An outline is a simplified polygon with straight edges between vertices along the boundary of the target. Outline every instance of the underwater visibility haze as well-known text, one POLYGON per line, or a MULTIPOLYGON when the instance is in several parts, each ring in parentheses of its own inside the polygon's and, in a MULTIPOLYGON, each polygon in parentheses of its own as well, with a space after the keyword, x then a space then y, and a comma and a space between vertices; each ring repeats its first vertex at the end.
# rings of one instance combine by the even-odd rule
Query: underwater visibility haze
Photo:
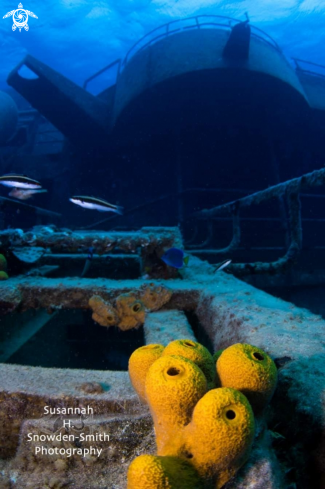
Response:
POLYGON ((325 489, 324 397, 325 393, 325 136, 325 4, 311 0, 257 1, 127 0, 111 1, 61 0, 57 2, 6 2, 1 4, 0 27, 0 421, 0 489, 50 488, 109 489, 236 489, 251 488, 290 489, 325 489))

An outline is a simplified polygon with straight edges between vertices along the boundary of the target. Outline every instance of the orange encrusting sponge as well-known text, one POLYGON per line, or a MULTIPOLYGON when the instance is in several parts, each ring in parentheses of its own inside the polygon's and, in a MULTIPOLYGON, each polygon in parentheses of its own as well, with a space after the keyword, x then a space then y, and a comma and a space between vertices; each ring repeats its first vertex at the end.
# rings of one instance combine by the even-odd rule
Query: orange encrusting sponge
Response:
POLYGON ((129 360, 129 365, 128 369, 131 382, 139 397, 142 402, 145 403, 147 402, 146 398, 145 389, 145 382, 147 373, 152 364, 159 358, 160 358, 164 350, 164 346, 159 344, 150 344, 139 348, 133 352, 129 360))
POLYGON ((217 376, 222 387, 230 387, 238 390, 246 396, 255 411, 261 410, 270 400, 275 390, 277 381, 277 369, 272 359, 262 350, 252 345, 239 343, 226 348, 219 357, 216 364, 217 376))

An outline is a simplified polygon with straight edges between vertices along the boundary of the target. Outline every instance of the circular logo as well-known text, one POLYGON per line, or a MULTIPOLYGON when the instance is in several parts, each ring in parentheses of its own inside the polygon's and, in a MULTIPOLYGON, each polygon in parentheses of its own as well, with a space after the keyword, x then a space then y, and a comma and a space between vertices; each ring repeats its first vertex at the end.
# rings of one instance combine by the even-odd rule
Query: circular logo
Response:
POLYGON ((28 16, 27 12, 23 9, 17 9, 14 13, 13 17, 13 21, 16 26, 21 29, 23 27, 27 24, 28 20, 28 16))

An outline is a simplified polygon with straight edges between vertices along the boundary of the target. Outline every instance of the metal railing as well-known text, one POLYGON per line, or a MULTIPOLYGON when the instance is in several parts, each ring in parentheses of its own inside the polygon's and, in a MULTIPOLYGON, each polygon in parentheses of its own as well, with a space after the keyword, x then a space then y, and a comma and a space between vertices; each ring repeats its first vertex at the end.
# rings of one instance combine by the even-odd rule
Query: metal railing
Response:
MULTIPOLYGON (((111 69, 118 64, 115 82, 131 58, 138 52, 164 38, 179 32, 191 29, 210 28, 214 28, 231 30, 237 24, 241 23, 241 21, 227 16, 203 14, 182 19, 173 20, 152 30, 146 34, 130 47, 123 60, 119 58, 103 68, 85 80, 82 88, 87 89, 88 83, 105 72, 111 69), (188 23, 189 21, 191 25, 184 25, 188 23)), ((254 26, 251 26, 251 36, 260 40, 271 46, 282 54, 282 51, 274 39, 262 30, 254 26)))
POLYGON ((291 58, 294 62, 295 66, 297 72, 301 72, 310 74, 311 75, 320 77, 325 78, 325 66, 320 64, 309 61, 304 60, 297 58, 291 58), (316 71, 309 68, 303 67, 303 65, 307 65, 309 67, 315 67, 322 70, 322 72, 316 71))
MULTIPOLYGON (((190 29, 198 29, 205 27, 232 29, 234 25, 241 23, 240 20, 225 16, 217 15, 209 15, 205 14, 186 18, 174 20, 167 23, 152 30, 136 42, 128 51, 122 63, 123 68, 133 55, 148 46, 153 44, 157 41, 174 33, 190 29), (173 28, 180 24, 184 24, 190 21, 194 22, 189 25, 181 25, 177 28, 173 28), (160 30, 164 31, 160 34, 157 34, 160 30)), ((281 53, 283 53, 276 42, 266 33, 262 30, 254 26, 250 26, 252 36, 261 40, 274 48, 281 53)))
POLYGON ((88 83, 99 76, 100 75, 117 65, 117 71, 115 83, 120 73, 121 61, 121 59, 117 59, 111 63, 98 71, 92 75, 84 81, 83 87, 86 91, 88 83))
MULTIPOLYGON (((115 83, 123 70, 131 58, 138 52, 162 39, 178 32, 185 31, 189 29, 214 28, 232 29, 234 25, 241 23, 240 20, 225 16, 204 14, 181 19, 173 20, 152 30, 146 34, 130 47, 123 60, 121 58, 117 59, 92 75, 84 81, 83 87, 86 91, 88 83, 107 71, 118 65, 116 74, 115 83), (189 25, 184 25, 189 22, 193 22, 189 25)), ((296 70, 302 72, 310 74, 314 76, 325 77, 325 66, 323 65, 293 57, 292 59, 294 63, 296 70), (306 69, 301 65, 305 65, 311 66, 322 69, 324 73, 319 72, 311 69, 306 69)), ((264 42, 275 49, 286 59, 281 49, 274 39, 262 30, 254 26, 250 25, 251 29, 251 36, 264 42)))
MULTIPOLYGON (((267 201, 274 198, 285 197, 287 202, 289 213, 287 221, 289 234, 289 241, 287 250, 285 255, 274 262, 266 263, 261 262, 245 264, 238 263, 230 266, 236 274, 243 275, 250 273, 273 273, 284 270, 291 266, 296 260, 299 255, 302 248, 302 223, 300 203, 300 195, 310 197, 310 194, 302 194, 301 190, 306 187, 325 186, 325 169, 320 169, 293 179, 254 193, 244 197, 210 209, 203 210, 193 215, 198 218, 204 218, 207 220, 208 232, 208 236, 211 236, 211 232, 212 220, 218 216, 231 216, 233 223, 233 235, 229 246, 220 250, 214 249, 215 254, 224 254, 239 248, 240 240, 240 210, 267 201)), ((192 244, 190 248, 196 248, 192 244)), ((209 244, 210 240, 204 244, 209 244)))

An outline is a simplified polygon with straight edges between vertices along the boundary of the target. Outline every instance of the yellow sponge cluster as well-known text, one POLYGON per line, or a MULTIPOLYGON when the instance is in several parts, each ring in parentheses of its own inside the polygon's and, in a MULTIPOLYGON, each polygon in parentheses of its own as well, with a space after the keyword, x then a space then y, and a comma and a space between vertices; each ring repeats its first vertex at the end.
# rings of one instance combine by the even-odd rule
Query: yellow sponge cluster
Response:
POLYGON ((162 357, 155 362, 153 364, 148 371, 145 383, 145 389, 147 398, 154 423, 156 436, 157 450, 159 455, 178 455, 181 444, 180 435, 182 429, 190 422, 193 410, 197 403, 207 391, 207 382, 205 376, 198 366, 188 359, 180 356, 173 355, 162 357))
POLYGON ((147 373, 152 364, 162 355, 164 348, 161 344, 150 344, 145 346, 138 348, 131 356, 129 360, 129 374, 131 382, 142 402, 146 403, 145 384, 147 373))
POLYGON ((209 391, 197 404, 193 412, 192 420, 184 431, 185 453, 189 454, 191 462, 203 479, 215 482, 215 487, 220 488, 229 480, 246 461, 249 455, 254 436, 254 416, 250 405, 245 396, 240 392, 230 388, 220 388, 209 391))
POLYGON ((194 363, 201 369, 205 376, 208 384, 208 389, 215 387, 216 374, 215 367, 215 363, 212 356, 206 348, 202 345, 198 343, 191 340, 177 340, 170 343, 163 351, 163 355, 179 355, 184 357, 190 360, 194 363))
POLYGON ((275 390, 277 381, 277 369, 272 359, 261 349, 251 345, 238 343, 231 346, 223 351, 217 360, 216 366, 219 385, 223 387, 231 387, 240 391, 247 397, 255 412, 263 409, 270 400, 275 390))
POLYGON ((143 455, 134 460, 130 466, 128 476, 128 489, 155 489, 166 488, 173 489, 211 487, 219 489, 232 477, 248 458, 254 436, 254 417, 251 405, 247 398, 251 399, 258 410, 269 401, 274 391, 276 382, 276 369, 274 363, 266 353, 259 349, 250 345, 234 345, 216 354, 217 370, 212 356, 203 346, 190 340, 177 340, 164 347, 160 345, 150 345, 137 349, 129 359, 129 372, 131 381, 141 400, 148 403, 154 422, 157 447, 157 456, 143 455), (216 372, 219 388, 214 388, 216 372))

